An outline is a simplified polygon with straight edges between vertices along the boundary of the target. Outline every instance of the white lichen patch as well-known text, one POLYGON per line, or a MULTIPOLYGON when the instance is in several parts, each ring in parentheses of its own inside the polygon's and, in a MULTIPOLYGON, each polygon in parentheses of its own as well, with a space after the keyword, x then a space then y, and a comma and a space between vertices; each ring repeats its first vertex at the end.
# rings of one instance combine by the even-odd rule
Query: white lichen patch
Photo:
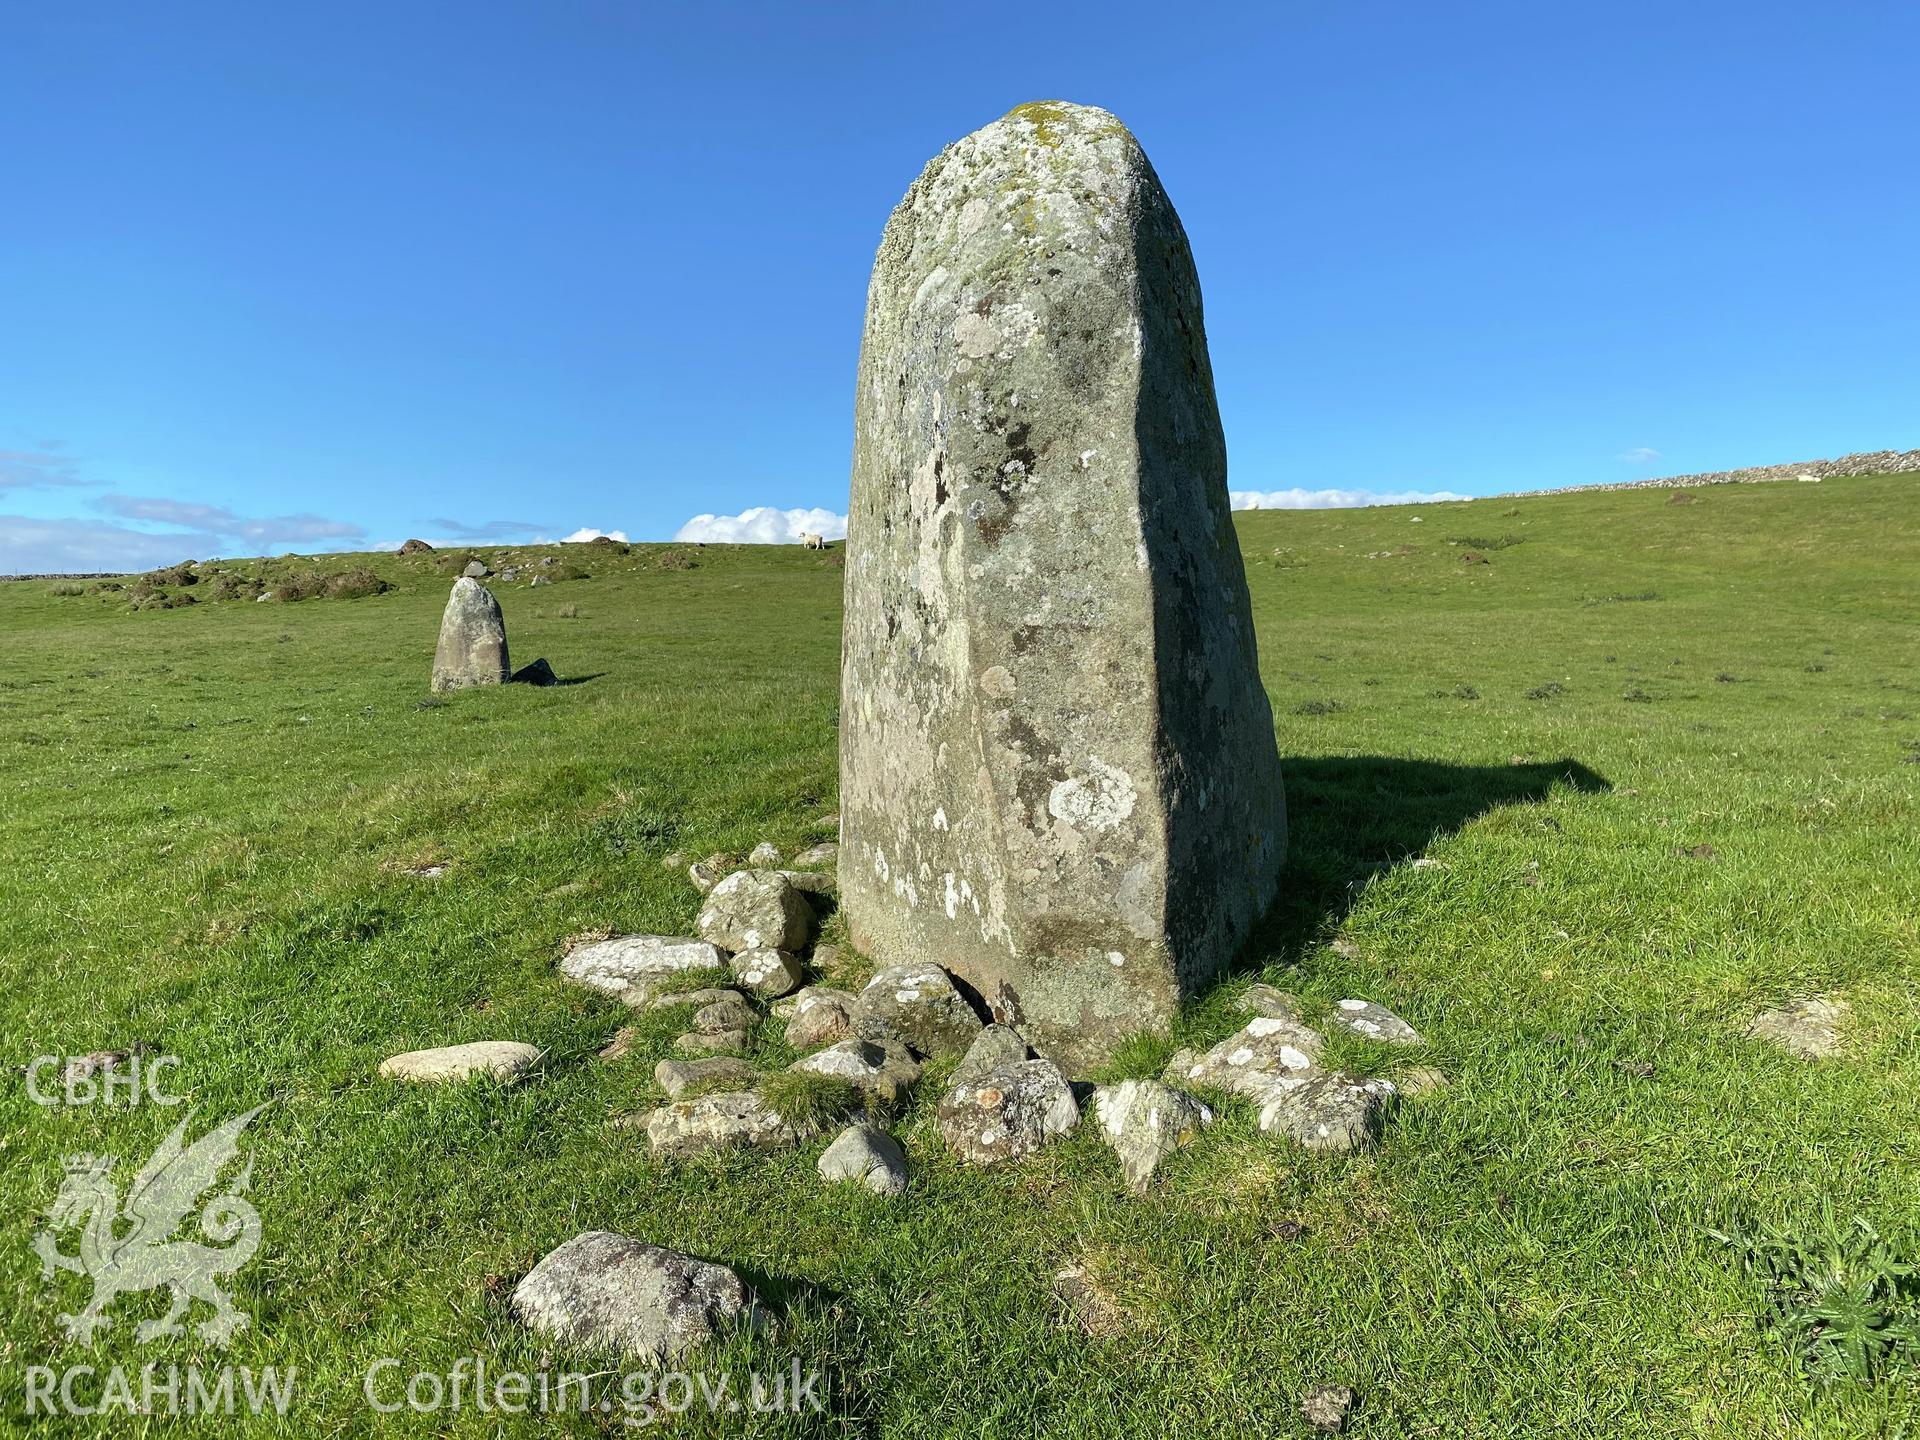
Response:
POLYGON ((1136 802, 1136 792, 1132 778, 1127 772, 1104 762, 1096 756, 1090 756, 1086 774, 1059 781, 1052 787, 1048 805, 1049 814, 1076 829, 1101 833, 1111 830, 1130 818, 1136 802))

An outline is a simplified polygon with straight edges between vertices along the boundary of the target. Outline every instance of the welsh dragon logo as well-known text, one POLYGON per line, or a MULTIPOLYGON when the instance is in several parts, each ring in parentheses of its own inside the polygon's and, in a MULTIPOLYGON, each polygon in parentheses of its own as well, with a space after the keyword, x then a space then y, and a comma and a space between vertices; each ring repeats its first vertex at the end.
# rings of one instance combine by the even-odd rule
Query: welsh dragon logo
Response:
POLYGON ((189 1145, 183 1140, 191 1114, 180 1121, 136 1175, 123 1205, 111 1177, 112 1156, 79 1155, 66 1158, 66 1175, 49 1216, 49 1226, 34 1239, 46 1280, 64 1269, 92 1277, 93 1298, 81 1312, 57 1317, 71 1340, 85 1343, 111 1323, 105 1313, 120 1294, 168 1287, 172 1293, 168 1313, 135 1328, 138 1342, 179 1334, 194 1298, 212 1306, 215 1313, 194 1328, 200 1337, 223 1346, 250 1321, 234 1307, 215 1281, 242 1268, 258 1248, 262 1225, 257 1211, 243 1196, 251 1177, 251 1161, 225 1187, 201 1204, 201 1197, 218 1188, 221 1175, 238 1153, 239 1136, 265 1105, 234 1118, 189 1145), (198 1207, 199 1231, 213 1244, 174 1236, 198 1207), (79 1227, 78 1252, 70 1256, 59 1249, 59 1232, 79 1227))

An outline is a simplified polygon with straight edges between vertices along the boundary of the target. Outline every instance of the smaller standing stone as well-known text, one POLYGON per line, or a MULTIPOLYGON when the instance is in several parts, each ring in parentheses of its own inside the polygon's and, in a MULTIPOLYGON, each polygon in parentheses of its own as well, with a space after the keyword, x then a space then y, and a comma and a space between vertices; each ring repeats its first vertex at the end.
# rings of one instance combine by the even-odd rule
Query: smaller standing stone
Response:
POLYGON ((564 1344, 608 1350, 657 1363, 671 1360, 713 1337, 725 1322, 737 1319, 753 1325, 764 1321, 751 1293, 732 1270, 610 1232, 590 1231, 573 1238, 546 1256, 516 1287, 511 1304, 512 1315, 537 1333, 564 1344))
POLYGON ((908 1187, 905 1154, 893 1136, 872 1126, 857 1123, 844 1130, 819 1158, 818 1171, 828 1181, 859 1181, 875 1194, 898 1195, 908 1187))
POLYGON ((781 948, 760 947, 744 951, 732 958, 731 965, 732 974, 737 982, 763 997, 776 998, 790 994, 801 985, 803 977, 801 965, 796 957, 781 948))
POLYGON ((1813 997, 1793 1001, 1779 1007, 1761 1012, 1751 1023, 1747 1032, 1750 1037, 1764 1040, 1799 1058, 1812 1060, 1832 1057, 1840 1052, 1843 1042, 1840 1026, 1850 1011, 1845 1000, 1813 997))
POLYGON ((781 851, 772 842, 764 841, 754 847, 747 856, 749 865, 760 867, 770 867, 777 866, 782 858, 781 851))
POLYGON ((478 580, 489 577, 492 572, 486 564, 478 559, 469 560, 462 573, 462 578, 478 580))
POLYGON ((852 1013, 852 1028, 857 1035, 876 1041, 894 1040, 926 1056, 962 1055, 983 1027, 980 1018, 954 986, 950 976, 936 964, 920 963, 884 968, 863 989, 852 1013))
POLYGON ((1419 1034, 1410 1024, 1389 1010, 1372 1002, 1350 998, 1339 1001, 1331 1017, 1333 1023, 1357 1035, 1384 1043, 1398 1045, 1418 1045, 1423 1043, 1419 1034))
POLYGON ((731 1057, 716 1057, 691 1061, 667 1059, 659 1062, 654 1069, 654 1079, 671 1099, 679 1099, 690 1089, 729 1088, 737 1090, 750 1086, 758 1077, 758 1072, 746 1061, 731 1057))
POLYGON ((857 998, 848 992, 821 986, 810 986, 775 1008, 775 1013, 786 1018, 785 1043, 796 1051, 810 1050, 843 1039, 851 1033, 851 1013, 857 998))
POLYGON ((709 893, 697 921, 697 931, 705 939, 731 952, 741 952, 765 947, 793 952, 804 949, 812 934, 816 918, 805 896, 777 872, 748 868, 721 879, 709 893))
POLYGON ((1214 1119, 1211 1109, 1194 1096, 1155 1081, 1131 1080, 1097 1088, 1092 1103, 1104 1138, 1121 1158, 1124 1176, 1135 1196, 1144 1196, 1152 1174, 1161 1159, 1186 1145, 1214 1119))
POLYGON ((1319 1384, 1309 1390, 1301 1406, 1301 1414, 1316 1428, 1329 1433, 1339 1433, 1344 1430, 1347 1416, 1355 1403, 1355 1393, 1348 1387, 1339 1385, 1319 1384))
POLYGON ((560 680, 546 659, 542 657, 516 671, 510 676, 510 683, 523 684, 545 687, 558 685, 560 680))
POLYGON ((1004 1066, 979 1077, 969 1077, 950 1088, 938 1107, 938 1125, 942 1136, 960 1159, 980 1167, 1024 1159, 1050 1140, 1071 1130, 1079 1122, 1079 1109, 1066 1076, 1051 1061, 1035 1060, 1004 1066))
POLYGON ((430 1083, 457 1082, 483 1074, 503 1083, 516 1079, 540 1059, 542 1052, 535 1046, 511 1041, 481 1041, 398 1054, 382 1062, 378 1072, 384 1078, 430 1083))
POLYGON ((444 613, 433 663, 431 689, 438 693, 506 682, 511 672, 503 615, 496 598, 478 580, 463 578, 455 582, 444 613))

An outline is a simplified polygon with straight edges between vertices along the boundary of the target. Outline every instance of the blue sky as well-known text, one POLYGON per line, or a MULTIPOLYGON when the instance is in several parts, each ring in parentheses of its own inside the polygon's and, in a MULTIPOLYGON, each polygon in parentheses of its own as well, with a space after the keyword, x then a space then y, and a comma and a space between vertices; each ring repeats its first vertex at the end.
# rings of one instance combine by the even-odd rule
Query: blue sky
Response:
POLYGON ((586 527, 666 539, 692 517, 764 507, 845 510, 855 363, 867 271, 888 210, 944 143, 1033 98, 1104 104, 1136 130, 1183 214, 1200 268, 1235 490, 1478 494, 1920 446, 1919 8, 1909 3, 1355 3, 1216 5, 641 4, 608 0, 339 0, 327 6, 92 0, 0 8, 0 571, 151 564, 192 554, 334 549, 404 539, 559 537, 586 527))

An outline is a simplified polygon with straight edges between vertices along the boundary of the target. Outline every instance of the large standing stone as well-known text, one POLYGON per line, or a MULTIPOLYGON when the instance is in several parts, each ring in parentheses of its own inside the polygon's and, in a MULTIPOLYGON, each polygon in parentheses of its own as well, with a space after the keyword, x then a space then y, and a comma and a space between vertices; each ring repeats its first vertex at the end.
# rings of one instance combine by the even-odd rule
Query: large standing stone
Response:
POLYGON ((1244 571, 1228 507, 1225 456, 1193 262, 1180 221, 1138 143, 1107 111, 1053 102, 1024 106, 943 151, 912 186, 885 229, 870 287, 858 386, 843 650, 841 899, 855 945, 885 966, 932 957, 964 978, 1041 1049, 1077 1066, 1132 1031, 1164 1025, 1181 998, 1217 971, 1273 897, 1285 846, 1284 800, 1269 703, 1260 683, 1244 571))
POLYGON ((444 613, 434 660, 431 689, 438 692, 506 682, 511 674, 503 615, 496 597, 476 579, 463 577, 455 581, 444 613))

